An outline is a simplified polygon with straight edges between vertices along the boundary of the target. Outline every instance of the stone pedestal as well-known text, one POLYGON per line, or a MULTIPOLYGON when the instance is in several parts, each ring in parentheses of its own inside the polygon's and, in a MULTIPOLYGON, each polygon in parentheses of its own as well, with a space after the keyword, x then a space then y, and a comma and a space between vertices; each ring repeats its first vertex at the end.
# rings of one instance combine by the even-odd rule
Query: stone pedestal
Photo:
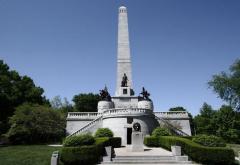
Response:
POLYGON ((171 146, 171 149, 173 156, 181 156, 181 146, 171 146))
POLYGON ((132 142, 131 151, 134 152, 142 152, 144 151, 144 147, 143 143, 144 137, 142 132, 133 132, 132 135, 132 142))
POLYGON ((51 158, 51 165, 58 165, 59 156, 59 152, 58 151, 54 151, 51 158))

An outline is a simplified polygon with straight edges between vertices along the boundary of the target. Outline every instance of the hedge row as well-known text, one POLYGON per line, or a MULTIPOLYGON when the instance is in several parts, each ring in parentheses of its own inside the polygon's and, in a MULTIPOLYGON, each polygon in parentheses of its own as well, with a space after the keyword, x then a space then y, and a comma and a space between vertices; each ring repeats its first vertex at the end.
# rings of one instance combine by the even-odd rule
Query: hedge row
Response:
POLYGON ((121 147, 121 138, 117 137, 109 138, 103 137, 101 138, 97 138, 95 139, 95 143, 92 145, 81 146, 75 147, 64 147, 62 148, 60 158, 64 165, 75 165, 79 164, 84 165, 90 165, 98 163, 100 160, 101 156, 104 156, 105 152, 105 151, 104 147, 106 146, 121 147))
POLYGON ((153 146, 155 147, 160 146, 169 150, 170 150, 172 145, 177 145, 182 147, 182 152, 188 155, 194 161, 206 164, 219 164, 226 165, 233 164, 235 157, 234 159, 234 154, 233 150, 225 147, 207 147, 200 145, 185 138, 176 137, 170 136, 163 136, 158 138, 154 137, 146 137, 144 141, 146 146, 153 146), (157 146, 157 142, 158 140, 158 144, 157 146))

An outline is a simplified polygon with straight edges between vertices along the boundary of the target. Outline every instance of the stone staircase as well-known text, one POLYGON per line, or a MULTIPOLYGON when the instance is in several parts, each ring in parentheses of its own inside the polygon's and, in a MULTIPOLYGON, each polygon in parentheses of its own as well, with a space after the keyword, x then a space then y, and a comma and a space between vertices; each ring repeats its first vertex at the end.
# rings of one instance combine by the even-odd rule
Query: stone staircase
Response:
POLYGON ((174 134, 180 136, 190 136, 181 130, 177 128, 170 123, 166 120, 162 118, 158 117, 155 115, 155 119, 158 120, 159 124, 160 122, 164 123, 165 126, 174 134))
POLYGON ((175 157, 177 156, 116 156, 116 157, 111 160, 113 161, 107 161, 100 163, 103 164, 192 164, 192 162, 187 160, 188 159, 187 156, 175 157))
POLYGON ((82 127, 77 131, 66 137, 69 137, 75 135, 79 135, 79 134, 87 132, 88 130, 100 122, 102 122, 103 115, 102 117, 102 115, 100 116, 94 120, 88 123, 84 126, 82 127))
POLYGON ((188 156, 173 156, 173 153, 164 149, 160 148, 156 148, 144 147, 144 152, 133 152, 129 149, 130 147, 131 146, 126 146, 128 147, 116 148, 114 149, 115 155, 112 159, 113 160, 103 158, 103 163, 102 161, 101 165, 106 165, 110 164, 121 165, 131 164, 138 165, 144 164, 153 165, 159 164, 160 165, 166 164, 167 165, 172 164, 176 165, 177 164, 181 165, 184 164, 193 164, 192 162, 188 160, 188 156))

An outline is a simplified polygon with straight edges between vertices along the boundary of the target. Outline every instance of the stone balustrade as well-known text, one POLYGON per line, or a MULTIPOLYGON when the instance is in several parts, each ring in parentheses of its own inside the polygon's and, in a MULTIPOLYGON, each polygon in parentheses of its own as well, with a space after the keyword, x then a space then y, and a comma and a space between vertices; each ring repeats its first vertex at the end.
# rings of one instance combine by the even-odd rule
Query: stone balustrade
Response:
POLYGON ((134 108, 128 108, 124 109, 112 109, 106 110, 102 113, 103 115, 103 117, 118 116, 122 116, 129 115, 127 116, 135 115, 133 116, 138 115, 143 115, 152 114, 152 111, 148 109, 134 108))
POLYGON ((103 117, 117 116, 126 115, 141 115, 150 114, 154 113, 157 117, 162 118, 168 119, 179 118, 189 118, 188 113, 186 112, 181 111, 165 112, 152 112, 152 111, 148 109, 134 108, 113 108, 115 109, 110 109, 106 110, 102 113, 92 112, 69 112, 67 118, 68 119, 88 119, 93 120, 97 118, 99 116, 103 115, 103 117))
POLYGON ((188 112, 180 111, 171 111, 173 112, 170 111, 168 112, 154 112, 155 115, 160 118, 169 118, 167 119, 172 118, 189 118, 188 112))
POLYGON ((72 118, 77 119, 96 119, 99 115, 100 117, 101 113, 95 112, 69 112, 67 118, 70 119, 74 119, 72 118))

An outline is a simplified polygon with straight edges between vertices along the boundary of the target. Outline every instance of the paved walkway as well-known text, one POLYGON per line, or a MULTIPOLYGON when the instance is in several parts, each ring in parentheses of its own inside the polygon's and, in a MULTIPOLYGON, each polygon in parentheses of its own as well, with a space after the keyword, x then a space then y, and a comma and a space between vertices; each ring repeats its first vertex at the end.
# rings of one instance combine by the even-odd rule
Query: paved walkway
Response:
POLYGON ((130 145, 125 147, 120 148, 116 148, 114 149, 115 151, 116 156, 172 156, 172 152, 166 150, 162 148, 156 148, 146 147, 145 145, 144 150, 144 152, 132 152, 130 149, 131 146, 130 145))

